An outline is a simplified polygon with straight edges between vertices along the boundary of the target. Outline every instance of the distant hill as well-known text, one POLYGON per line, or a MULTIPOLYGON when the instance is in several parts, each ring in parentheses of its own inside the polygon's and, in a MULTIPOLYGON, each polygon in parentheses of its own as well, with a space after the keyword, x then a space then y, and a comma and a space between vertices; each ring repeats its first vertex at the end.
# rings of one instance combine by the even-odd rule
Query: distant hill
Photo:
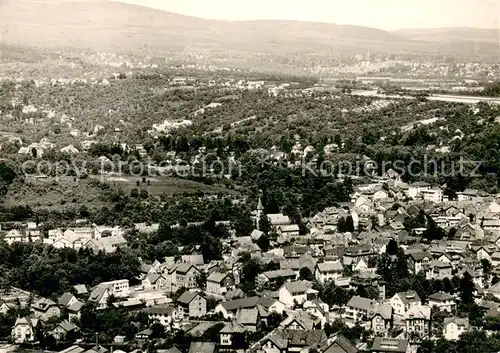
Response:
POLYGON ((463 27, 451 27, 449 28, 438 28, 416 29, 403 29, 391 32, 395 35, 412 40, 423 41, 438 42, 471 41, 481 43, 499 43, 500 39, 500 30, 496 29, 487 29, 463 27))
MULTIPOLYGON (((374 28, 346 25, 278 20, 232 22, 230 21, 207 20, 134 5, 115 2, 101 1, 78 2, 28 1, 5 0, 0 3, 2 21, 1 32, 3 43, 43 47, 60 47, 87 48, 102 51, 134 51, 147 49, 164 53, 169 52, 189 52, 198 51, 258 53, 332 53, 363 52, 369 49, 379 52, 397 53, 406 52, 449 52, 464 53, 463 42, 454 43, 453 38, 460 38, 459 34, 452 36, 448 46, 436 45, 437 37, 431 32, 427 35, 404 31, 392 33, 374 28)), ((491 35, 487 33, 481 36, 475 35, 478 40, 483 37, 487 39, 483 42, 489 52, 494 44, 490 39, 491 35)), ((477 48, 472 46, 465 51, 474 53, 477 48)))
POLYGON ((206 50, 219 51, 268 52, 295 52, 326 51, 350 47, 360 47, 390 49, 397 46, 404 47, 407 41, 391 33, 377 29, 365 27, 317 23, 289 21, 254 21, 238 22, 206 20, 128 4, 102 1, 80 2, 53 2, 4 0, 1 5, 3 23, 1 29, 4 42, 10 44, 32 45, 36 46, 81 47, 103 50, 120 49, 124 50, 151 47, 174 51, 206 50))

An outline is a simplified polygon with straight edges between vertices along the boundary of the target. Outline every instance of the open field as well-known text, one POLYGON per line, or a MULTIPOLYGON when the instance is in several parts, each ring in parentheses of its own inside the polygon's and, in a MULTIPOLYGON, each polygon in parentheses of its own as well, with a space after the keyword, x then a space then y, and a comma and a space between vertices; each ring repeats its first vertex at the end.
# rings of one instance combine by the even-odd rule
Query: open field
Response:
POLYGON ((88 179, 76 179, 72 177, 48 178, 27 178, 24 183, 16 182, 11 186, 4 200, 4 205, 9 207, 21 205, 29 205, 34 209, 58 210, 70 206, 77 208, 81 205, 86 205, 90 210, 112 205, 111 200, 108 201, 105 190, 94 181, 102 181, 116 190, 121 189, 128 195, 132 189, 147 190, 149 195, 157 195, 164 194, 171 195, 185 193, 191 194, 200 192, 213 194, 218 193, 232 193, 236 192, 222 187, 206 185, 201 183, 170 177, 147 178, 149 185, 140 178, 131 176, 109 177, 92 176, 88 179))
POLYGON ((169 195, 183 193, 195 193, 199 192, 208 193, 227 193, 232 191, 222 187, 208 185, 193 181, 172 177, 162 176, 145 178, 145 182, 142 177, 126 176, 92 176, 92 178, 99 180, 115 188, 120 188, 129 193, 134 188, 139 190, 147 190, 150 195, 156 195, 165 194, 169 195))
POLYGON ((26 178, 25 183, 16 182, 12 184, 4 200, 4 206, 30 205, 33 209, 42 208, 52 210, 60 209, 64 207, 72 206, 77 207, 84 204, 90 209, 97 208, 109 205, 109 201, 103 199, 103 190, 87 179, 76 179, 71 177, 57 179, 51 178, 26 178))

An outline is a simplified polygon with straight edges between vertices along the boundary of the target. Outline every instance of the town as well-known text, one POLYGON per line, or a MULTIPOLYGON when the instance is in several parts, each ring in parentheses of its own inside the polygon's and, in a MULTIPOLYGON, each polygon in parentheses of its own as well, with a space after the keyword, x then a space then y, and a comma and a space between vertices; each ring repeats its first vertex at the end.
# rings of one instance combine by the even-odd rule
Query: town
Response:
POLYGON ((1 1, 0 86, 0 353, 500 353, 500 79, 498 21, 495 2, 420 2, 361 0, 346 2, 307 1, 238 2, 206 1, 8 1, 1 1))
MULTIPOLYGON (((4 287, 0 298, 2 315, 15 318, 11 329, 11 343, 2 347, 6 352, 14 349, 15 345, 59 344, 63 342, 70 346, 61 352, 103 352, 133 346, 140 348, 152 340, 165 352, 189 351, 290 352, 298 351, 335 352, 412 352, 420 345, 437 340, 457 341, 467 333, 494 332, 500 313, 500 207, 497 196, 474 190, 460 191, 452 202, 443 197, 443 190, 423 182, 405 183, 393 169, 384 176, 373 178, 371 183, 355 185, 349 201, 325 209, 305 221, 305 232, 284 213, 266 214, 260 197, 252 214, 254 229, 248 236, 238 235, 227 221, 230 236, 223 240, 222 259, 206 261, 198 244, 176 256, 167 256, 149 263, 139 258, 137 275, 132 278, 117 278, 91 286, 83 283, 74 285, 60 296, 45 297, 13 286, 4 287), (133 332, 122 332, 113 337, 97 331, 95 342, 80 326, 83 320, 110 310, 116 310, 129 317, 143 315, 142 324, 135 323, 133 332), (172 348, 164 347, 171 339, 177 344, 172 348)), ((96 225, 51 229, 45 235, 33 221, 3 234, 4 241, 12 246, 21 243, 58 249, 89 249, 93 252, 115 253, 126 249, 128 233, 151 234, 159 231, 160 224, 136 223, 132 229, 96 225)), ((197 227, 188 223, 177 227, 197 227)))

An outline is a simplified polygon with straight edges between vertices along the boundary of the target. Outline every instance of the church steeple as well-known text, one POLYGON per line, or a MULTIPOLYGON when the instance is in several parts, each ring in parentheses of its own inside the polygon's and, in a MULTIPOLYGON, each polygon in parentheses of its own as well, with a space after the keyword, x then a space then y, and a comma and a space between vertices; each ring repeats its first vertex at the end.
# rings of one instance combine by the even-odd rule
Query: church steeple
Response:
POLYGON ((258 224, 259 220, 264 212, 264 209, 261 197, 263 191, 259 190, 259 196, 257 206, 255 213, 255 225, 258 229, 258 224))
POLYGON ((263 209, 263 205, 262 202, 261 197, 259 197, 257 207, 257 211, 263 211, 264 207, 263 209))

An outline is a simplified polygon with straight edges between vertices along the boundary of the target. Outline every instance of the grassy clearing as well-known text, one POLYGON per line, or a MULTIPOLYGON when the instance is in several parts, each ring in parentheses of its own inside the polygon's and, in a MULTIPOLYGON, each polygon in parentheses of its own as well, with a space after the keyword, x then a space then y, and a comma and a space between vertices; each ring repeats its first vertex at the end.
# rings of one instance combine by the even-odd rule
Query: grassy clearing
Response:
POLYGON ((108 176, 104 177, 98 176, 93 176, 96 178, 115 188, 120 188, 126 192, 130 192, 134 188, 139 190, 146 189, 150 195, 156 195, 165 194, 170 195, 184 193, 195 193, 200 192, 213 194, 214 193, 233 193, 234 191, 221 187, 208 185, 193 181, 164 176, 152 177, 147 177, 145 181, 140 177, 126 176, 121 176, 117 177, 113 176, 108 176))
POLYGON ((147 190, 150 195, 156 196, 162 194, 172 195, 186 193, 190 194, 200 192, 212 194, 217 193, 235 193, 235 191, 226 189, 222 187, 212 186, 192 181, 169 177, 162 177, 148 178, 149 184, 138 177, 125 176, 119 177, 107 177, 93 176, 87 179, 79 179, 71 177, 51 178, 28 178, 23 182, 13 182, 4 200, 4 205, 9 207, 21 205, 29 205, 34 209, 61 210, 71 206, 78 207, 84 205, 90 209, 94 209, 112 205, 111 201, 105 199, 103 190, 94 181, 99 180, 117 190, 121 189, 128 194, 132 189, 147 190))

